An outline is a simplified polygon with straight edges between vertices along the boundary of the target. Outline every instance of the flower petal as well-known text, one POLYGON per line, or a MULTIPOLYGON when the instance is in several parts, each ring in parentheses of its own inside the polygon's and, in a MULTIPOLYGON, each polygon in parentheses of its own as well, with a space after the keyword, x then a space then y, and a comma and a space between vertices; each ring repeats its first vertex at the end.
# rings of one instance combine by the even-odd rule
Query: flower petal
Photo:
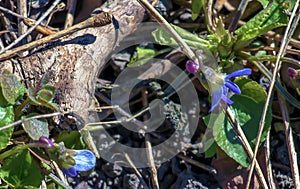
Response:
POLYGON ((210 112, 211 112, 217 107, 220 102, 224 92, 224 88, 223 87, 219 87, 218 89, 213 90, 212 96, 212 100, 211 107, 209 111, 210 112))
POLYGON ((230 89, 230 90, 236 94, 241 94, 241 90, 239 88, 234 82, 230 81, 226 81, 225 84, 226 87, 230 89))
POLYGON ((227 97, 228 96, 223 95, 222 98, 222 100, 226 102, 226 103, 230 105, 234 103, 234 102, 227 97))
POLYGON ((66 175, 70 177, 74 177, 77 176, 78 173, 77 172, 75 168, 73 167, 75 166, 68 168, 70 169, 63 168, 62 170, 66 175))
POLYGON ((74 157, 74 159, 76 163, 73 167, 74 167, 77 172, 81 172, 88 171, 95 167, 96 162, 96 158, 94 154, 91 151, 87 150, 75 150, 77 154, 74 157))
POLYGON ((252 71, 250 68, 243 68, 245 69, 238 70, 233 72, 229 74, 225 77, 225 80, 227 80, 234 77, 242 76, 246 75, 250 75, 252 71))

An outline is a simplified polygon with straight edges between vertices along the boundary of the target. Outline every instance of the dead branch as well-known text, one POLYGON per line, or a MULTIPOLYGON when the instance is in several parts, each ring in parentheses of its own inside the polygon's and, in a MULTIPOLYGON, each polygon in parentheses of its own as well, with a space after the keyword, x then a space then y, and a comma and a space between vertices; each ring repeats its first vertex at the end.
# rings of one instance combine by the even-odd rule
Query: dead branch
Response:
POLYGON ((114 7, 109 11, 118 21, 121 26, 126 26, 122 31, 116 30, 112 24, 100 27, 90 28, 84 29, 65 37, 42 46, 41 45, 36 49, 34 53, 29 56, 22 58, 16 58, 0 62, 0 74, 8 71, 20 77, 27 86, 35 86, 46 72, 50 77, 51 84, 57 88, 56 100, 62 110, 78 111, 85 120, 88 112, 83 111, 89 109, 93 104, 93 96, 95 88, 94 81, 97 75, 108 59, 110 54, 113 49, 115 44, 117 44, 126 36, 133 32, 141 21, 144 15, 144 9, 136 1, 126 0, 122 0, 114 7))

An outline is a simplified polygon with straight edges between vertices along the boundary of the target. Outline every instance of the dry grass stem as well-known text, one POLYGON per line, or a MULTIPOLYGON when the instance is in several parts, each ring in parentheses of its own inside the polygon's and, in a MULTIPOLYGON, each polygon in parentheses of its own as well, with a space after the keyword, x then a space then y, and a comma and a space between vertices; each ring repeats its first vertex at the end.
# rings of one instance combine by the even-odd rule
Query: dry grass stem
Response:
MULTIPOLYGON (((267 98, 265 104, 260 122, 255 146, 253 159, 252 159, 249 172, 248 179, 246 187, 247 189, 250 187, 250 183, 254 167, 256 160, 255 161, 256 158, 260 142, 264 126, 267 112, 270 102, 271 96, 272 96, 277 76, 277 74, 281 64, 280 58, 283 56, 288 44, 292 34, 294 30, 290 30, 291 26, 293 22, 296 24, 296 23, 298 23, 293 21, 300 19, 298 15, 298 19, 290 19, 288 24, 281 44, 280 49, 277 55, 277 58, 271 81, 267 95, 267 98)), ((290 18, 294 18, 299 5, 299 0, 296 1, 292 14, 290 18)))

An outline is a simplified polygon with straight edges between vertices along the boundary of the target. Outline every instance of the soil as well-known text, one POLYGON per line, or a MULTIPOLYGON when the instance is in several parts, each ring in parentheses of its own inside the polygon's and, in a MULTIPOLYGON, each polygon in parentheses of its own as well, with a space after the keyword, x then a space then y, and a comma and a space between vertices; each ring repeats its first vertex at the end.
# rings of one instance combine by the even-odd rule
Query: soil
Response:
MULTIPOLYGON (((87 176, 79 176, 75 178, 67 178, 70 184, 74 189, 101 188, 121 188, 126 189, 151 188, 153 184, 151 172, 149 168, 142 168, 137 171, 143 176, 140 178, 134 169, 122 166, 122 162, 113 164, 108 162, 103 159, 98 159, 96 168, 87 176)), ((214 174, 202 169, 195 165, 189 163, 176 156, 171 159, 161 164, 157 164, 157 176, 160 188, 165 189, 191 189, 222 188, 228 188, 225 186, 220 186, 214 175, 214 174)), ((271 161, 273 174, 277 188, 296 188, 293 184, 291 171, 289 167, 289 157, 285 140, 284 132, 275 130, 273 126, 270 133, 271 139, 271 161)), ((113 56, 114 58, 98 78, 113 82, 118 75, 125 67, 134 53, 134 48, 129 48, 113 56)), ((108 129, 109 133, 115 138, 123 144, 136 147, 145 147, 144 137, 140 135, 131 133, 120 125, 112 129, 108 129)), ((157 7, 165 17, 175 23, 184 25, 192 22, 190 11, 182 11, 177 18, 171 18, 170 13, 176 11, 177 5, 171 1, 165 0, 160 3, 157 7)), ((178 115, 177 111, 165 109, 165 113, 171 115, 167 122, 163 123, 159 132, 162 138, 168 138, 168 134, 174 131, 182 115, 178 115)), ((189 149, 179 153, 191 159, 198 161, 209 166, 212 165, 212 160, 217 157, 205 158, 203 154, 197 154, 194 149, 189 149)), ((195 143, 201 132, 206 129, 201 120, 196 132, 190 144, 195 143)), ((201 102, 202 114, 207 113, 209 104, 206 96, 201 102)), ((131 106, 133 112, 139 111, 143 106, 141 101, 131 106)), ((110 90, 101 87, 96 90, 103 95, 109 96, 110 90)), ((177 97, 169 99, 169 103, 173 103, 174 106, 179 105, 177 97)), ((300 148, 299 143, 299 134, 295 136, 296 148, 298 152, 300 148)), ((147 90, 158 96, 158 92, 148 86, 147 90)), ((281 120, 274 119, 272 124, 280 124, 281 120)), ((116 118, 112 115, 103 121, 113 120, 116 118)), ((132 101, 140 99, 143 97, 136 95, 132 101)), ((159 84, 164 88, 164 84, 154 80, 155 84, 159 84)), ((242 185, 237 184, 237 188, 242 188, 242 185)), ((227 12, 224 7, 221 12, 227 12)), ((148 85, 144 83, 142 88, 148 85)), ((154 145, 156 141, 152 137, 154 145)), ((199 94, 202 96, 208 95, 206 94, 199 94)), ((260 84, 265 87, 265 83, 260 84)), ((151 96, 147 99, 151 101, 151 96)), ((243 183, 247 178, 243 178, 243 183)), ((101 99, 98 99, 102 104, 101 99)), ((299 157, 298 162, 300 163, 299 157)))
MULTIPOLYGON (((220 157, 214 156, 210 158, 206 158, 204 153, 200 153, 197 146, 197 142, 204 132, 206 127, 201 118, 195 131, 192 137, 189 137, 189 131, 185 130, 185 126, 191 114, 185 113, 181 111, 180 98, 176 93, 167 98, 165 92, 169 85, 165 82, 153 79, 137 84, 131 93, 129 107, 131 112, 139 112, 157 98, 163 102, 161 114, 165 115, 166 119, 162 122, 156 130, 146 134, 136 133, 125 128, 120 124, 114 124, 108 125, 105 129, 115 141, 127 146, 137 148, 145 148, 147 145, 145 138, 150 142, 153 147, 160 144, 171 136, 175 135, 174 141, 172 145, 181 150, 171 158, 163 162, 156 162, 157 178, 160 189, 200 189, 223 188, 243 188, 247 178, 240 175, 228 179, 226 173, 222 173, 227 183, 220 182, 214 171, 213 162, 220 157), (191 161, 197 162, 203 164, 191 163, 191 161), (212 169, 210 172, 207 167, 212 169)), ((77 189, 129 189, 154 188, 153 171, 149 168, 140 168, 134 169, 126 159, 121 160, 114 163, 106 161, 104 157, 97 160, 96 167, 89 173, 79 175, 73 178, 69 177, 68 181, 71 187, 77 189)), ((282 120, 277 117, 273 119, 270 134, 270 158, 275 184, 277 188, 296 188, 293 183, 285 135, 283 131, 282 120)), ((128 48, 116 54, 112 55, 112 59, 102 69, 97 82, 97 88, 95 92, 95 96, 101 107, 111 106, 110 97, 112 88, 117 86, 111 85, 122 72, 136 54, 136 47, 146 47, 161 50, 166 47, 155 44, 145 43, 128 48)), ((192 19, 191 9, 186 8, 186 1, 161 0, 156 7, 163 16, 171 23, 176 24, 190 31, 197 31, 201 34, 206 35, 205 27, 205 20, 202 14, 195 22, 192 19), (181 7, 178 2, 185 2, 181 7)), ((208 94, 199 81, 193 81, 193 84, 197 90, 201 109, 199 113, 201 117, 208 114, 210 106, 208 94)), ((173 48, 172 53, 168 52, 157 56, 162 59, 169 59, 179 67, 183 69, 187 60, 185 56, 179 55, 173 48)), ((230 24, 225 21, 231 19, 235 13, 228 4, 224 3, 225 4, 216 6, 217 13, 224 17, 226 28, 230 24)), ((96 119, 105 122, 115 121, 117 116, 108 110, 104 110, 96 115, 96 119)), ((300 152, 300 136, 298 120, 293 121, 294 126, 293 134, 295 142, 295 148, 298 153, 300 152)), ((257 72, 253 74, 253 78, 264 87, 268 87, 268 81, 261 81, 261 75, 257 72)), ((147 112, 142 114, 136 118, 136 123, 150 119, 151 115, 147 112)), ((105 149, 110 149, 114 143, 104 142, 105 138, 100 145, 96 140, 97 147, 105 149)), ((246 11, 244 21, 252 17, 257 10, 246 11)), ((280 112, 279 106, 273 106, 273 114, 280 112)), ((224 0, 233 6, 238 7, 235 1, 224 0)), ((144 19, 145 22, 154 20, 147 14, 144 19)), ((62 20, 58 19, 53 21, 55 25, 61 24, 62 20)), ((297 117, 299 110, 294 110, 292 116, 297 117)), ((68 125, 68 130, 79 129, 68 125)), ((102 134, 94 133, 97 138, 101 138, 102 134)), ((111 155, 112 159, 120 154, 116 153, 111 155)), ((159 150, 154 152, 158 154, 165 152, 159 150)), ((300 156, 298 156, 298 164, 300 164, 300 156)), ((77 12, 81 11, 79 6, 77 12)), ((264 147, 265 143, 260 146, 264 147)))

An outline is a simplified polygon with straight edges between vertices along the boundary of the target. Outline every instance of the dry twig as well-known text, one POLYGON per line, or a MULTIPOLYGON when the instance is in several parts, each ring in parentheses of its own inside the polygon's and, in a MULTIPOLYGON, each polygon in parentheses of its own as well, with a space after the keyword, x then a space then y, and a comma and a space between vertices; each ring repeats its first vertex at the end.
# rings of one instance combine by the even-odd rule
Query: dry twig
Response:
MULTIPOLYGON (((250 160, 251 159, 253 158, 253 152, 250 145, 249 144, 247 139, 245 135, 238 122, 235 118, 233 114, 229 108, 227 106, 226 111, 226 113, 230 120, 232 124, 233 128, 236 133, 238 138, 241 142, 250 160)), ((261 183, 265 189, 269 188, 267 183, 265 179, 261 169, 256 159, 255 160, 255 169, 257 172, 258 178, 261 183)))
POLYGON ((215 175, 216 173, 217 175, 217 170, 210 166, 206 165, 194 160, 187 157, 181 154, 179 154, 175 156, 185 161, 186 162, 198 167, 209 172, 210 173, 215 175))
POLYGON ((20 124, 33 119, 47 118, 56 116, 66 114, 70 112, 56 112, 52 113, 46 114, 34 116, 23 119, 21 119, 8 125, 4 126, 0 128, 0 131, 7 129, 11 127, 13 127, 20 124))
MULTIPOLYGON (((18 13, 23 16, 26 17, 27 13, 27 5, 26 0, 19 0, 17 1, 18 7, 18 13)), ((25 33, 26 33, 27 29, 26 25, 23 23, 21 19, 19 19, 18 22, 18 35, 20 36, 25 33)), ((21 44, 25 44, 27 43, 27 39, 25 37, 21 42, 21 44)), ((27 53, 23 53, 24 57, 26 54, 27 53)))
MULTIPOLYGON (((280 58, 283 56, 286 49, 289 41, 295 28, 292 27, 293 24, 297 25, 299 18, 299 12, 298 10, 298 14, 295 18, 295 15, 299 5, 299 0, 296 1, 292 14, 290 18, 294 18, 295 19, 290 19, 283 38, 282 41, 279 52, 278 51, 277 58, 275 68, 274 68, 272 77, 268 92, 267 97, 265 104, 260 122, 255 146, 253 159, 252 159, 247 182, 246 188, 249 188, 252 175, 254 167, 256 160, 255 160, 257 155, 258 149, 264 126, 267 112, 270 102, 271 97, 273 93, 273 90, 277 76, 278 71, 281 65, 281 63, 280 58)), ((300 183, 296 183, 299 185, 294 185, 299 187, 300 183)))
POLYGON ((149 189, 149 188, 146 183, 141 174, 135 166, 134 164, 128 155, 128 154, 125 153, 124 155, 129 165, 132 167, 136 174, 139 178, 145 188, 145 189, 149 189))
POLYGON ((105 12, 102 12, 102 13, 94 15, 94 16, 84 21, 69 28, 65 30, 63 30, 54 34, 40 39, 19 47, 9 50, 2 54, 0 54, 0 61, 3 60, 16 56, 17 53, 20 52, 31 49, 38 46, 42 45, 70 34, 83 29, 91 27, 95 27, 104 26, 111 23, 112 22, 112 18, 110 14, 105 12))
POLYGON ((69 9, 68 7, 68 12, 66 17, 65 26, 64 24, 64 29, 71 27, 73 25, 74 19, 75 9, 76 11, 77 0, 69 0, 68 3, 69 3, 68 5, 69 9))
POLYGON ((35 25, 28 29, 27 32, 20 36, 12 43, 3 49, 0 50, 0 54, 1 54, 6 51, 10 49, 17 44, 28 35, 45 19, 58 4, 59 4, 60 0, 55 0, 50 8, 36 21, 35 25))
POLYGON ((288 147, 289 157, 292 174, 294 184, 295 188, 300 186, 299 173, 298 165, 297 160, 297 154, 295 150, 295 147, 292 132, 291 125, 290 127, 288 112, 285 101, 281 94, 278 93, 281 111, 282 112, 283 122, 285 130, 285 134, 287 146, 288 147))
MULTIPOLYGON (((157 176, 157 172, 156 167, 154 161, 152 147, 152 145, 150 141, 150 136, 147 132, 145 135, 145 140, 147 155, 147 157, 149 161, 149 166, 154 189, 159 189, 159 185, 157 176)), ((146 92, 146 90, 142 90, 142 103, 144 108, 145 108, 149 106, 147 97, 146 92)), ((145 120, 147 119, 147 115, 144 115, 143 119, 145 120)))

